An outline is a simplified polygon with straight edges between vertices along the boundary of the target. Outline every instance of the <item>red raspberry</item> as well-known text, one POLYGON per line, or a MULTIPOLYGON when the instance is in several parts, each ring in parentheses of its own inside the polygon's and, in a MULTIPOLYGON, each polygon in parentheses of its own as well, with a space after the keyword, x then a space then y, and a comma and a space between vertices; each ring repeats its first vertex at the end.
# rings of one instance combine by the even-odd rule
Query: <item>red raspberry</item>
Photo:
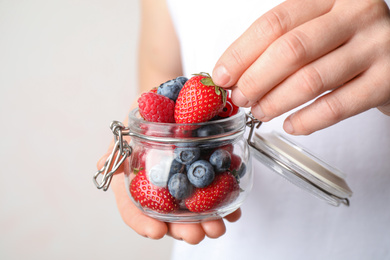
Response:
POLYGON ((229 169, 231 170, 229 171, 237 170, 239 169, 242 163, 241 157, 235 154, 231 154, 231 164, 229 169))
POLYGON ((170 123, 175 123, 174 115, 174 111, 175 103, 170 99, 164 96, 152 92, 148 92, 142 94, 138 101, 139 111, 142 117, 147 121, 153 122, 170 123))

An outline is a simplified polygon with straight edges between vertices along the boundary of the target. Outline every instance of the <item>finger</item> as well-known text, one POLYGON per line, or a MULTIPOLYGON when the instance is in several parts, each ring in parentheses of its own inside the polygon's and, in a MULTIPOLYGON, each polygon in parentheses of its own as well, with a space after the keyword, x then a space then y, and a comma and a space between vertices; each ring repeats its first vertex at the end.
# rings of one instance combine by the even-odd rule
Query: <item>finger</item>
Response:
POLYGON ((286 120, 283 126, 286 132, 297 135, 310 134, 318 130, 328 127, 341 121, 347 118, 355 115, 384 103, 390 100, 390 89, 386 80, 387 73, 377 73, 387 66, 381 63, 374 65, 370 69, 354 79, 333 91, 318 98, 315 102, 291 115, 286 120))
POLYGON ((185 241, 186 242, 194 245, 200 243, 205 237, 205 232, 202 227, 201 224, 197 223, 190 223, 186 224, 176 223, 168 223, 169 231, 169 235, 176 239, 185 241))
POLYGON ((241 216, 242 213, 240 208, 238 209, 232 213, 224 217, 227 221, 231 222, 235 222, 239 220, 241 216))
MULTIPOLYGON (((287 33, 275 41, 244 73, 237 82, 237 86, 244 96, 250 101, 256 101, 263 97, 270 90, 303 66, 319 58, 335 49, 344 43, 353 35, 354 27, 352 24, 345 21, 340 22, 341 11, 334 11, 302 25, 287 33), (340 27, 340 23, 346 25, 340 27), (323 32, 326 28, 326 34, 323 32)), ((236 93, 232 91, 232 99, 234 102, 236 93)), ((242 103, 237 105, 242 106, 246 105, 242 103)))
POLYGON ((202 222, 201 225, 207 237, 212 238, 217 238, 223 235, 226 231, 226 227, 223 220, 222 219, 218 219, 216 220, 202 222))
POLYGON ((305 66, 289 77, 271 90, 254 105, 252 107, 251 112, 256 118, 264 122, 268 121, 319 96, 326 91, 333 89, 349 81, 364 71, 368 69, 372 62, 369 57, 373 57, 371 44, 367 44, 366 39, 353 39, 346 44, 317 60, 305 66))
POLYGON ((122 218, 126 224, 142 236, 154 239, 159 239, 163 237, 167 234, 168 230, 167 225, 163 222, 154 219, 143 214, 133 203, 129 197, 126 190, 124 174, 123 173, 114 175, 112 181, 111 186, 114 192, 118 209, 122 218))
POLYGON ((296 27, 310 20, 327 13, 333 5, 333 1, 292 0, 294 1, 287 1, 274 8, 262 16, 251 25, 224 53, 217 62, 213 72, 213 81, 218 85, 225 87, 230 87, 235 84, 244 72, 261 54, 270 44, 282 35, 296 27))

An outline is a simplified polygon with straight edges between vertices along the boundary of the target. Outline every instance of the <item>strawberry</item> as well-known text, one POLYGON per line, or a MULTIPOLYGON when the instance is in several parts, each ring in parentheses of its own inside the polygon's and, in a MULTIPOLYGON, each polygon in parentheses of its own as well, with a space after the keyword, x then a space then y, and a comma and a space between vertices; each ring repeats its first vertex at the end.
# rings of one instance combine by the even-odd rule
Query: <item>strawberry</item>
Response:
POLYGON ((135 201, 140 203, 143 208, 147 208, 160 213, 170 213, 176 210, 179 206, 176 200, 169 192, 167 188, 163 188, 157 187, 151 184, 145 173, 145 170, 140 170, 136 175, 132 181, 130 185, 130 192, 132 196, 135 201))
POLYGON ((213 181, 209 186, 202 188, 197 188, 191 196, 185 200, 185 204, 188 209, 193 212, 204 212, 224 205, 231 202, 237 198, 239 194, 239 186, 234 176, 229 172, 227 171, 216 175, 213 181))
POLYGON ((174 115, 176 123, 199 123, 208 121, 217 115, 222 110, 225 105, 227 95, 225 90, 215 85, 209 75, 203 72, 202 74, 198 74, 189 79, 184 85, 180 92, 176 101, 174 115))
POLYGON ((138 101, 139 111, 142 117, 147 121, 153 122, 170 123, 174 123, 175 121, 174 116, 174 112, 175 102, 172 100, 166 97, 150 91, 142 94, 138 101))

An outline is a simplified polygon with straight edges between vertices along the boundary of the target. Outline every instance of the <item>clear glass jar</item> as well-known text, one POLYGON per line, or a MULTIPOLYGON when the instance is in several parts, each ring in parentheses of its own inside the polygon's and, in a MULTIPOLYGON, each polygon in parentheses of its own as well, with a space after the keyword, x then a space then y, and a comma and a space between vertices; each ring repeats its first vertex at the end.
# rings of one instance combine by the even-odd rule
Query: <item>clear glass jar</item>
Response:
POLYGON ((248 144, 244 136, 246 121, 245 113, 240 111, 232 117, 203 123, 189 124, 175 124, 147 122, 140 117, 137 109, 129 113, 129 130, 132 136, 131 141, 132 153, 130 157, 130 171, 126 173, 126 187, 129 195, 137 207, 147 215, 165 222, 196 222, 215 219, 223 217, 238 209, 252 188, 253 177, 248 144))
POLYGON ((250 114, 245 114, 242 109, 235 115, 228 118, 196 124, 175 124, 147 122, 139 115, 137 108, 129 114, 129 123, 128 127, 117 121, 113 121, 110 127, 114 135, 115 143, 111 154, 102 168, 95 173, 93 180, 97 188, 106 191, 109 187, 113 175, 124 161, 129 157, 129 169, 125 174, 128 194, 138 208, 151 217, 166 222, 191 223, 221 218, 238 209, 252 189, 253 180, 251 154, 260 162, 295 185, 307 191, 314 196, 334 206, 342 204, 349 206, 349 198, 353 195, 345 179, 345 174, 325 162, 303 147, 276 132, 260 133, 254 130, 262 124, 250 114), (243 137, 247 126, 250 130, 247 139, 243 137), (131 137, 130 145, 122 137, 127 135, 131 137))

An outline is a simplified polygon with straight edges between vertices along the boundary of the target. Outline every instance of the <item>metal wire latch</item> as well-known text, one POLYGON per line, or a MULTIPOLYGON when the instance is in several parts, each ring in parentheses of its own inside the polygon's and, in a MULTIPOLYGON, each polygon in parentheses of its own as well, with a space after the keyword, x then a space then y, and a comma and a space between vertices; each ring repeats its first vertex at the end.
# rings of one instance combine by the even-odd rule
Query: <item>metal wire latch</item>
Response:
POLYGON ((252 138, 255 128, 257 129, 261 126, 262 122, 263 121, 260 121, 253 116, 252 113, 248 112, 250 113, 246 113, 246 126, 250 128, 250 131, 248 135, 247 141, 249 145, 253 147, 254 146, 252 140, 252 138))
POLYGON ((125 160, 125 159, 131 155, 132 149, 129 145, 125 139, 124 141, 122 136, 129 135, 129 129, 122 124, 122 123, 118 121, 114 121, 110 124, 110 128, 114 135, 115 144, 112 151, 110 155, 107 159, 103 167, 94 174, 93 180, 95 185, 98 189, 102 189, 105 191, 108 189, 113 175, 122 164, 125 160), (100 182, 98 180, 98 176, 102 175, 100 182))

